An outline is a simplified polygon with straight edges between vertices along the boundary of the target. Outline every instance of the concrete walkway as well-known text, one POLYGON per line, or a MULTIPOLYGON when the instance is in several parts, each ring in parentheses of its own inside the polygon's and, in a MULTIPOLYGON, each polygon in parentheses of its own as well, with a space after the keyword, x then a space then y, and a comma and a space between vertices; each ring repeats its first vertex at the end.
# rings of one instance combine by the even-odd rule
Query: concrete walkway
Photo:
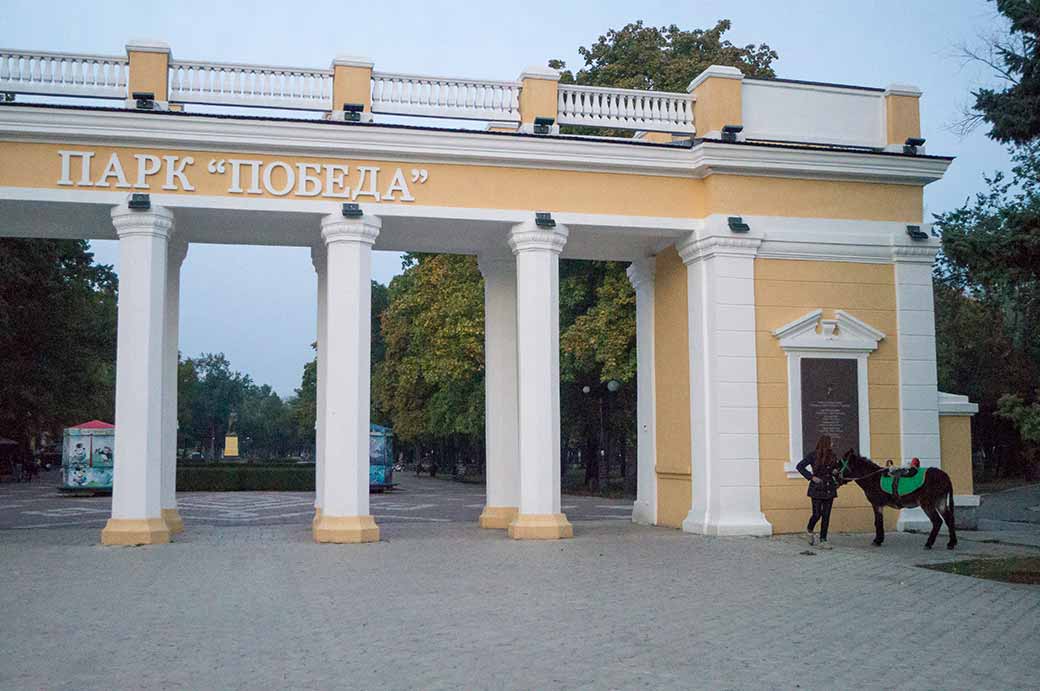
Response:
POLYGON ((0 531, 2 640, 0 687, 7 688, 602 688, 1036 688, 1036 653, 1040 648, 1040 588, 991 582, 918 568, 914 564, 965 557, 1039 553, 1030 548, 966 541, 956 553, 921 550, 924 536, 895 534, 878 550, 865 535, 836 535, 834 551, 810 553, 800 538, 707 538, 617 521, 588 521, 576 526, 575 540, 522 544, 466 523, 384 523, 382 543, 353 546, 313 544, 306 524, 235 527, 196 525, 172 545, 135 548, 100 548, 95 528, 0 531))

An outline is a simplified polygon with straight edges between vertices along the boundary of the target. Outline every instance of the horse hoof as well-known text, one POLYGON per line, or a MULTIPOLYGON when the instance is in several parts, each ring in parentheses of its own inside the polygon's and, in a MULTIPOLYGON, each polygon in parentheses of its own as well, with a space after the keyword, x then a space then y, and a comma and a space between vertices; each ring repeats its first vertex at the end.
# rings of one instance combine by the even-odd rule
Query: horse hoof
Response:
POLYGON ((872 543, 875 546, 881 547, 883 541, 879 540, 873 540, 872 543))
POLYGON ((951 550, 955 549, 956 545, 956 543, 948 543, 947 545, 947 549, 950 550, 951 550))
POLYGON ((927 550, 931 550, 932 548, 932 544, 925 544, 924 548, 927 550))

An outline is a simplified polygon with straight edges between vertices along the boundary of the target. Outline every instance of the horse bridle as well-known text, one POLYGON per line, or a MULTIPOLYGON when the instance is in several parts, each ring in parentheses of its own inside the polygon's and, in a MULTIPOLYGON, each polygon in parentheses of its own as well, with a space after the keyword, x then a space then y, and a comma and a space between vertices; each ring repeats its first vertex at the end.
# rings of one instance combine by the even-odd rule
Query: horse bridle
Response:
POLYGON ((845 482, 857 481, 866 479, 886 471, 886 468, 879 468, 877 470, 860 477, 850 478, 845 477, 845 473, 849 468, 848 460, 844 458, 841 461, 841 466, 839 470, 839 479, 845 482))

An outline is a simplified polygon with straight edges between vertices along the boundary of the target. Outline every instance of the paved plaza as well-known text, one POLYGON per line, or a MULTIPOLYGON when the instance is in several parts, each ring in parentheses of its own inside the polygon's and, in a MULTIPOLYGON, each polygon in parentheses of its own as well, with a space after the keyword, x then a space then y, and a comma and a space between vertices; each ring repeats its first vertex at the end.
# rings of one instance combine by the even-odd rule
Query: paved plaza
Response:
POLYGON ((800 538, 709 538, 631 524, 623 517, 627 502, 563 497, 576 524, 573 541, 519 543, 475 526, 481 487, 402 477, 409 491, 372 497, 384 540, 371 545, 318 545, 311 541, 307 497, 283 494, 185 494, 182 503, 187 531, 168 546, 111 549, 97 545, 101 518, 81 510, 38 530, 57 508, 90 507, 80 500, 34 501, 41 486, 2 486, 6 528, 18 502, 23 529, 0 530, 0 554, 3 657, 0 663, 0 687, 7 688, 649 688, 1035 688, 1040 637, 1040 587, 986 581, 918 568, 917 564, 974 556, 1037 554, 1037 548, 991 542, 997 534, 965 533, 957 552, 922 550, 924 536, 895 534, 878 550, 862 535, 836 535, 832 552, 809 550, 800 538))

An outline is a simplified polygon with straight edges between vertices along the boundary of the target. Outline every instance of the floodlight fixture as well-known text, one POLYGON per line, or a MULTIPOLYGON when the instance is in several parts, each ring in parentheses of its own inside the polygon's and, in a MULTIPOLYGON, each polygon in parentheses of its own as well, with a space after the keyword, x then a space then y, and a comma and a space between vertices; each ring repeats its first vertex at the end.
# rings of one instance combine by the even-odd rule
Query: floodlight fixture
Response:
POLYGON ((535 217, 535 223, 538 228, 553 228, 556 226, 556 222, 552 217, 550 212, 536 212, 535 217))
POLYGON ((137 211, 141 211, 150 210, 151 206, 150 195, 146 193, 132 193, 127 203, 129 209, 137 211))
POLYGON ((344 120, 350 122, 360 122, 364 108, 364 104, 354 103, 343 103, 344 120))
POLYGON ((751 227, 743 221, 742 217, 738 216, 732 216, 727 218, 727 224, 730 230, 735 233, 748 233, 751 227))
POLYGON ((555 119, 550 117, 536 117, 534 121, 533 130, 535 134, 545 135, 550 134, 552 126, 554 125, 555 119))
POLYGON ((743 125, 726 125, 722 127, 721 138, 723 142, 733 143, 737 142, 737 136, 743 129, 743 125))
POLYGON ((903 148, 903 153, 909 155, 917 155, 919 147, 922 147, 927 139, 919 137, 908 137, 905 141, 903 148))
POLYGON ((359 204, 355 203, 347 202, 342 204, 342 215, 346 218, 361 218, 364 214, 364 213, 359 204))
POLYGON ((0 102, 5 103, 10 103, 15 101, 15 93, 11 92, 0 92, 0 102))
POLYGON ((133 92, 131 97, 135 100, 137 109, 146 110, 155 110, 156 108, 155 97, 154 92, 145 92, 133 92))
POLYGON ((922 230, 919 225, 907 225, 906 228, 907 235, 914 241, 924 241, 928 239, 928 234, 922 230))

